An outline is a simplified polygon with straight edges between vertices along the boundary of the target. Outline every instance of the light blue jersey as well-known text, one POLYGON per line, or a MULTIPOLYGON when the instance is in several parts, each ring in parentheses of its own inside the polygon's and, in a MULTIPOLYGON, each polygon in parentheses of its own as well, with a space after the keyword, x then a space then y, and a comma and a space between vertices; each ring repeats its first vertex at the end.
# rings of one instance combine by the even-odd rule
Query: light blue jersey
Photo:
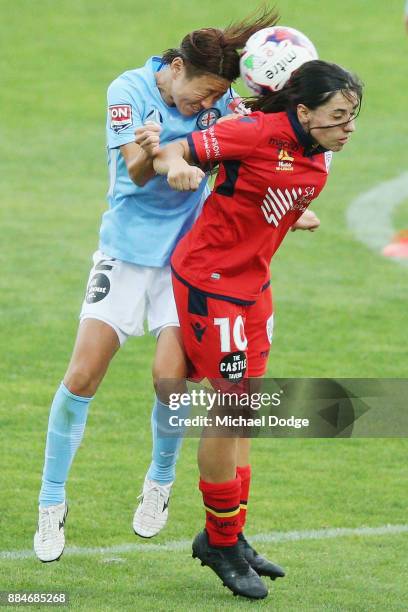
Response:
POLYGON ((121 260, 145 266, 162 267, 168 264, 172 253, 180 238, 189 230, 196 218, 209 191, 206 178, 196 192, 178 192, 169 188, 166 177, 157 175, 147 182, 145 186, 139 187, 129 178, 125 161, 120 151, 119 146, 135 141, 134 130, 148 121, 153 120, 161 124, 160 141, 162 145, 183 137, 192 131, 207 128, 221 116, 231 112, 228 107, 231 97, 229 91, 211 108, 190 117, 182 116, 176 108, 168 106, 161 96, 153 73, 163 68, 160 57, 151 57, 142 68, 125 72, 114 81, 108 89, 107 143, 110 184, 108 195, 109 209, 103 214, 99 248, 103 253, 121 260))

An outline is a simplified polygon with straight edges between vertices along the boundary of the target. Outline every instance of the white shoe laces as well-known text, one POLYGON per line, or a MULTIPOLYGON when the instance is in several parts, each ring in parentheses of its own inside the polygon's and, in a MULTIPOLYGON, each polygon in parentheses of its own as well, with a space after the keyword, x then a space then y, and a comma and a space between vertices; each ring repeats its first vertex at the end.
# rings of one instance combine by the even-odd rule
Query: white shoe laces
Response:
POLYGON ((41 508, 39 515, 39 523, 38 530, 40 537, 42 541, 46 541, 48 536, 50 536, 51 532, 55 531, 56 526, 59 524, 59 520, 58 515, 60 510, 51 506, 49 507, 41 508))
POLYGON ((40 511, 39 524, 39 533, 43 541, 47 539, 47 535, 54 529, 55 521, 54 522, 56 512, 51 508, 45 508, 40 511))
POLYGON ((142 500, 142 513, 155 519, 155 515, 163 512, 163 506, 168 501, 170 488, 169 485, 161 485, 152 481, 146 485, 141 495, 138 496, 138 499, 142 500))

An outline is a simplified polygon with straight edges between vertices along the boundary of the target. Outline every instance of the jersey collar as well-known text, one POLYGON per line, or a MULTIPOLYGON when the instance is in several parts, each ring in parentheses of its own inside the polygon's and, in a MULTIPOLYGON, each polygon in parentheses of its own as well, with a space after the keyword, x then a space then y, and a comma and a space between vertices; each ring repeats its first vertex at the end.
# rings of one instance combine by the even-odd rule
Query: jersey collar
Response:
POLYGON ((329 150, 322 146, 317 143, 310 134, 306 133, 304 129, 300 123, 295 112, 291 111, 287 111, 287 116, 294 132, 297 138, 300 143, 304 148, 304 156, 311 157, 316 154, 323 153, 327 152, 329 150))

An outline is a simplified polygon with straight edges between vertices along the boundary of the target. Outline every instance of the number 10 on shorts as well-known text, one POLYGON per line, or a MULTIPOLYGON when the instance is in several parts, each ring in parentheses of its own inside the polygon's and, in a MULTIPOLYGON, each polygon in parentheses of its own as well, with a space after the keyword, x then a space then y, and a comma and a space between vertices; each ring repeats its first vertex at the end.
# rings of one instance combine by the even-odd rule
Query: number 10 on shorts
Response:
MULTIPOLYGON (((229 317, 224 317, 222 318, 214 318, 214 325, 219 327, 221 352, 225 353, 229 353, 233 351, 231 348, 231 323, 229 317)), ((240 351, 245 351, 248 343, 245 335, 244 322, 242 316, 238 314, 232 327, 232 335, 236 348, 240 351)))

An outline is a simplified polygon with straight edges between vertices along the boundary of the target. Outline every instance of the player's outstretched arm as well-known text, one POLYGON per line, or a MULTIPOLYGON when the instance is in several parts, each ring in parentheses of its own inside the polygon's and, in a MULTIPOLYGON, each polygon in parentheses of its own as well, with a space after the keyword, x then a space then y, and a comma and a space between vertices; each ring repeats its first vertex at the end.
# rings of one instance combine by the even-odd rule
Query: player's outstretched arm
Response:
POLYGON ((305 230, 314 231, 318 229, 320 225, 320 220, 314 212, 310 210, 306 210, 302 215, 295 223, 291 228, 291 231, 301 230, 305 230))
POLYGON ((205 174, 201 169, 188 163, 193 161, 191 156, 189 147, 186 138, 185 139, 172 143, 160 149, 153 161, 153 167, 156 173, 166 176, 169 184, 172 188, 178 191, 182 191, 197 190, 205 174))

